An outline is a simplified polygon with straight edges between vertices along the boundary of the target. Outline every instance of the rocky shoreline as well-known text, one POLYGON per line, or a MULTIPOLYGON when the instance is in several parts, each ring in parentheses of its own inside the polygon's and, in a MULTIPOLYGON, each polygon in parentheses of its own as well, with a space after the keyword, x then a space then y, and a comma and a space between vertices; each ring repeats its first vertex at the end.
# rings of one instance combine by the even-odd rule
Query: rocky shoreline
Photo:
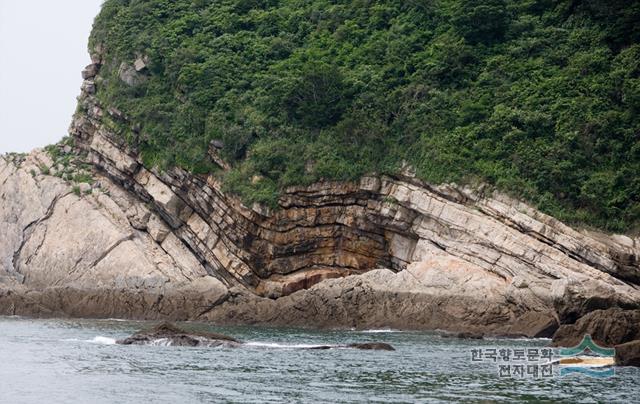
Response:
MULTIPOLYGON (((199 347, 217 347, 221 346, 229 348, 238 348, 246 345, 243 342, 227 335, 216 333, 188 330, 171 323, 164 322, 149 329, 141 330, 126 338, 117 340, 115 344, 126 345, 155 345, 176 346, 199 347)), ((326 345, 313 345, 301 346, 296 349, 315 350, 342 349, 374 350, 383 351, 396 351, 390 344, 379 342, 365 342, 363 343, 357 343, 326 345)))
MULTIPOLYGON (((92 194, 77 195, 70 191, 70 185, 54 176, 30 172, 50 162, 46 153, 36 152, 26 157, 18 169, 14 162, 3 159, 1 184, 3 198, 14 202, 3 205, 2 216, 7 235, 11 234, 9 226, 13 226, 14 249, 3 244, 4 275, 0 279, 0 313, 32 316, 111 317, 141 319, 197 320, 228 324, 260 324, 354 328, 438 329, 482 334, 538 337, 551 337, 560 324, 568 324, 597 308, 618 307, 637 308, 638 287, 569 257, 565 277, 554 277, 530 264, 518 275, 509 277, 499 273, 500 267, 484 268, 446 250, 432 250, 402 268, 361 270, 359 275, 345 270, 343 276, 312 283, 284 296, 262 296, 260 288, 253 288, 211 271, 198 255, 161 216, 131 192, 100 172, 94 174, 100 185, 92 194), (161 244, 152 237, 165 234, 161 244), (146 221, 143 231, 140 221, 146 221)), ((267 281, 284 289, 291 288, 287 277, 276 273, 267 281)), ((613 243, 604 244, 600 254, 614 256, 613 243)), ((630 250, 622 248, 619 256, 630 250)))
MULTIPOLYGON (((26 156, 0 157, 0 232, 0 315, 96 317, 209 321, 224 324, 266 324, 316 327, 432 329, 479 334, 546 337, 600 308, 640 309, 640 240, 622 235, 608 235, 573 229, 523 203, 487 189, 449 185, 435 186, 419 181, 408 172, 399 177, 367 176, 358 183, 322 183, 285 190, 275 212, 261 206, 246 207, 234 197, 225 194, 215 176, 195 176, 179 169, 160 171, 143 166, 137 151, 122 144, 110 121, 136 126, 114 108, 100 105, 95 95, 102 59, 98 53, 83 74, 85 82, 71 129, 73 147, 57 151, 90 167, 92 178, 77 184, 61 175, 61 163, 48 152, 36 151, 26 156)), ((217 161, 214 147, 211 160, 217 161)))

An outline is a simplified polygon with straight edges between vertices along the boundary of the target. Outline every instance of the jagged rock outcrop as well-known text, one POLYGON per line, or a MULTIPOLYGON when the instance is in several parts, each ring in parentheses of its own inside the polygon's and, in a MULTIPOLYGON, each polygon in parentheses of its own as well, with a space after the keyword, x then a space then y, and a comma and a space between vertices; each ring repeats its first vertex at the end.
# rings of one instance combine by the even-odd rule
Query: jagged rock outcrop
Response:
MULTIPOLYGON (((102 106, 85 85, 70 131, 76 143, 76 149, 94 168, 104 191, 78 197, 64 181, 44 174, 29 175, 46 155, 35 152, 19 165, 5 158, 0 163, 0 192, 7 203, 0 207, 0 218, 8 240, 0 246, 4 289, 0 294, 0 312, 211 320, 229 322, 368 327, 435 328, 486 333, 550 336, 560 323, 570 323, 593 310, 612 307, 640 308, 640 241, 624 236, 611 236, 575 230, 521 202, 487 190, 449 185, 432 186, 409 176, 364 178, 358 183, 325 183, 286 189, 275 212, 259 206, 248 208, 232 196, 224 194, 216 177, 192 175, 180 169, 161 171, 143 165, 136 150, 122 143, 109 120, 136 127, 116 109, 102 106)), ((99 55, 82 75, 95 85, 100 66, 99 55)))

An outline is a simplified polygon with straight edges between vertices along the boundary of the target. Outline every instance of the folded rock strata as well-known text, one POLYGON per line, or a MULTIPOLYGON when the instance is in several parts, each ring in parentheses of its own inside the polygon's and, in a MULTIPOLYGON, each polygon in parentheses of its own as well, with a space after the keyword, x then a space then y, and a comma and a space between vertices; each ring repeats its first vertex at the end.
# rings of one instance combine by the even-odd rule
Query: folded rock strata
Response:
MULTIPOLYGON (((89 195, 75 195, 64 180, 39 172, 49 156, 36 151, 19 163, 6 156, 0 160, 0 218, 4 240, 0 245, 0 312, 6 314, 57 315, 142 318, 205 319, 221 322, 264 323, 319 326, 423 328, 550 337, 560 323, 569 323, 594 310, 613 307, 640 308, 640 239, 575 230, 523 203, 494 192, 452 185, 433 186, 409 176, 370 176, 357 183, 320 183, 307 187, 285 189, 275 212, 260 206, 246 207, 235 197, 223 193, 216 177, 190 174, 178 168, 162 171, 143 166, 136 150, 122 143, 111 122, 131 124, 119 111, 101 105, 91 91, 83 90, 70 131, 76 142, 76 151, 92 165, 102 189, 89 195)), ((93 81, 101 66, 97 63, 85 69, 85 79, 93 81)))

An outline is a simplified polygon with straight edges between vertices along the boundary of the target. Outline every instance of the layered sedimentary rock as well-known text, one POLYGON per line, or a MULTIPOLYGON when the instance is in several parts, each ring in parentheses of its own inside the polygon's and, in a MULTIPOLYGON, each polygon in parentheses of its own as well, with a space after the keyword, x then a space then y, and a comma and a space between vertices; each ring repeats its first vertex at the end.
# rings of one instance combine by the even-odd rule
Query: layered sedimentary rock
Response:
POLYGON ((0 244, 0 313, 5 314, 67 315, 84 316, 120 316, 141 317, 188 316, 199 306, 203 311, 213 300, 226 298, 226 288, 221 281, 209 276, 181 241, 167 230, 162 222, 151 222, 148 227, 159 233, 166 233, 163 242, 159 243, 146 231, 140 231, 135 224, 151 215, 146 206, 134 197, 105 178, 98 177, 99 188, 95 188, 91 194, 78 194, 69 183, 59 178, 41 173, 42 168, 51 166, 51 160, 45 152, 34 152, 19 163, 0 157, 0 233, 2 237, 0 244), (187 306, 192 306, 189 313, 181 311, 187 306))
POLYGON ((0 295, 0 312, 211 320, 228 322, 367 327, 435 328, 506 334, 550 335, 560 323, 570 323, 595 309, 612 307, 635 308, 640 307, 640 240, 627 237, 577 231, 515 200, 487 190, 450 185, 432 186, 409 176, 370 176, 357 183, 324 183, 284 190, 277 210, 244 206, 234 197, 223 193, 216 177, 192 175, 178 168, 164 171, 143 166, 136 150, 122 143, 109 121, 136 127, 117 110, 99 104, 94 95, 100 57, 82 73, 86 80, 71 130, 77 153, 93 166, 102 191, 79 196, 70 191, 67 182, 35 170, 47 156, 36 152, 19 164, 6 158, 0 161, 0 190, 3 200, 0 217, 7 242, 0 243, 3 291, 0 295))

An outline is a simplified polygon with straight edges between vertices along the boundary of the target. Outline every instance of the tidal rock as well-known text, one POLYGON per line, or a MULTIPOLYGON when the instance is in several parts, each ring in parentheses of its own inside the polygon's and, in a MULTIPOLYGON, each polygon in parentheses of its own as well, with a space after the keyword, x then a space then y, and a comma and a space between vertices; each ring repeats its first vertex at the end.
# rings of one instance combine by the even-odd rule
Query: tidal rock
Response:
POLYGON ((364 350, 376 350, 395 351, 395 348, 389 344, 385 343, 373 342, 368 343, 354 343, 346 345, 347 348, 350 348, 364 350))
POLYGON ((640 340, 636 340, 630 342, 618 345, 615 346, 615 359, 616 365, 621 366, 633 366, 640 367, 640 340))
POLYGON ((626 310, 618 308, 613 308, 606 310, 597 310, 590 313, 581 318, 574 324, 570 324, 562 325, 557 331, 553 337, 552 345, 557 346, 571 347, 578 345, 586 334, 590 335, 595 342, 600 345, 610 347, 640 339, 640 310, 626 310))
POLYGON ((318 350, 343 349, 373 350, 395 351, 395 348, 389 344, 385 343, 373 342, 368 343, 355 343, 343 345, 320 345, 308 347, 301 348, 299 349, 318 350))
POLYGON ((127 338, 117 341, 117 344, 126 345, 152 345, 185 346, 194 347, 201 346, 212 347, 219 346, 236 347, 241 345, 240 341, 228 336, 221 334, 207 332, 189 331, 180 328, 173 324, 165 322, 148 330, 141 331, 127 338))
POLYGON ((484 338, 483 334, 479 333, 462 332, 457 334, 456 333, 456 338, 461 339, 474 339, 479 340, 484 338))

